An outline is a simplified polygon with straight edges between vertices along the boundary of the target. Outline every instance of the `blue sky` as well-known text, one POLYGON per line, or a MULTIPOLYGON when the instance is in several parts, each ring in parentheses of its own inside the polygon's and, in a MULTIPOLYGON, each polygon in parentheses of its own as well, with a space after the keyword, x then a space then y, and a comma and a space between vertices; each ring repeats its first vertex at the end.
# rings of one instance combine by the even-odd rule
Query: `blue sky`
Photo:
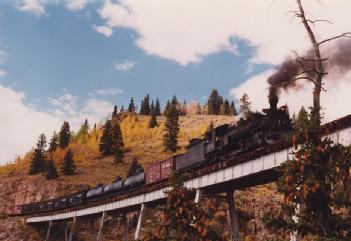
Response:
MULTIPOLYGON (((310 48, 309 40, 301 23, 285 13, 296 8, 295 0, 274 1, 270 0, 253 1, 243 0, 19 0, 1 0, 0 5, 0 144, 0 164, 13 160, 15 156, 24 154, 34 145, 39 134, 44 133, 49 136, 67 120, 75 131, 87 117, 91 123, 102 121, 110 114, 114 104, 127 106, 131 97, 135 97, 135 102, 139 107, 141 98, 148 93, 154 98, 159 97, 162 105, 175 94, 180 100, 205 102, 212 89, 217 88, 221 95, 237 103, 243 93, 249 93, 253 109, 258 110, 267 107, 268 86, 266 80, 274 72, 274 68, 294 51, 303 53, 310 48), (23 138, 17 138, 19 132, 23 138)), ((321 24, 313 28, 320 40, 345 32, 350 32, 351 26, 349 19, 350 0, 326 0, 322 3, 304 0, 304 7, 311 18, 332 20, 334 24, 321 24)), ((322 99, 327 121, 351 113, 351 104, 339 110, 343 104, 350 102, 351 72, 340 77, 338 84, 326 81, 327 92, 323 94, 322 99)), ((288 104, 291 113, 298 111, 301 105, 311 106, 311 86, 303 82, 300 91, 281 92, 280 104, 288 104)), ((333 45, 327 45, 323 50, 323 56, 333 49, 333 45)), ((329 79, 335 79, 331 70, 329 79)))
POLYGON ((240 55, 222 51, 205 56, 200 63, 190 63, 184 66, 174 61, 147 54, 134 43, 138 33, 130 29, 121 28, 116 30, 112 36, 108 38, 94 30, 93 26, 104 23, 97 11, 102 3, 93 3, 87 4, 83 11, 76 12, 70 11, 61 4, 53 4, 46 6, 45 15, 39 16, 19 11, 13 3, 1 3, 0 27, 0 38, 1 48, 8 54, 5 67, 7 74, 0 82, 11 87, 16 90, 25 91, 28 101, 33 103, 44 109, 49 108, 47 98, 51 97, 55 98, 67 92, 77 97, 80 105, 86 98, 91 98, 91 94, 94 90, 107 89, 120 89, 122 93, 100 97, 115 104, 126 106, 133 95, 138 105, 141 98, 148 93, 153 97, 160 97, 162 104, 175 93, 179 99, 188 101, 195 100, 205 102, 204 96, 208 96, 212 88, 218 88, 221 94, 230 99, 229 92, 230 88, 237 86, 249 77, 267 67, 263 65, 255 66, 249 73, 248 59, 252 56, 254 49, 244 41, 238 41, 238 49, 240 55), (133 62, 135 66, 128 70, 119 71, 113 66, 117 63, 122 63, 127 61, 133 62))

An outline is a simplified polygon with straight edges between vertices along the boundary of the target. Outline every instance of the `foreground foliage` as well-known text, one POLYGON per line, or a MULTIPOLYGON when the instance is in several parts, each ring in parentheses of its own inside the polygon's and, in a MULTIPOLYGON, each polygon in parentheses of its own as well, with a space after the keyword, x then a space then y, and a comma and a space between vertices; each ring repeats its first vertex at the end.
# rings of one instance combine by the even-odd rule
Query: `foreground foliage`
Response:
POLYGON ((210 224, 210 220, 214 217, 215 209, 205 209, 198 204, 194 202, 194 190, 186 188, 181 181, 181 176, 174 174, 172 178, 172 183, 171 190, 165 192, 166 196, 166 204, 158 208, 158 220, 153 223, 151 228, 146 232, 142 238, 143 241, 211 241, 220 241, 222 239, 210 224))
POLYGON ((293 140, 294 146, 293 159, 286 162, 281 166, 282 174, 283 174, 278 183, 278 191, 284 194, 284 203, 281 208, 282 211, 280 215, 274 216, 268 213, 264 217, 264 221, 269 228, 278 232, 297 232, 300 236, 313 235, 318 240, 323 240, 344 241, 351 240, 351 217, 350 213, 351 201, 350 177, 351 171, 351 152, 350 147, 344 147, 343 145, 335 143, 330 139, 321 137, 321 131, 319 123, 319 116, 315 117, 312 111, 306 124, 306 128, 297 136, 293 140), (298 147, 298 143, 303 143, 299 146, 298 147))

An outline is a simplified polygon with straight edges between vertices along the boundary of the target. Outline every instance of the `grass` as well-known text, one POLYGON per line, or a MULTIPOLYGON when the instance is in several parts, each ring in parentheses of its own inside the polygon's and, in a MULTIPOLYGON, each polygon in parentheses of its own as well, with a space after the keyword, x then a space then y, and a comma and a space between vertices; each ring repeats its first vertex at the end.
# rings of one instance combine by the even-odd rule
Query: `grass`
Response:
MULTIPOLYGON (((94 187, 97 183, 107 183, 112 181, 117 176, 125 177, 132 159, 137 158, 140 164, 145 168, 151 163, 165 159, 175 154, 164 152, 162 140, 165 118, 161 117, 156 118, 159 126, 152 129, 148 128, 149 116, 133 115, 127 115, 121 122, 121 127, 125 144, 125 156, 123 164, 115 164, 112 157, 101 157, 98 149, 101 132, 100 128, 91 131, 89 139, 83 143, 79 140, 74 140, 69 146, 74 154, 77 167, 76 175, 70 176, 63 176, 59 170, 66 150, 59 149, 54 153, 53 158, 58 169, 60 175, 57 180, 62 188, 62 192, 65 192, 66 186, 72 186, 80 184, 87 184, 94 187)), ((192 116, 180 116, 180 130, 178 142, 179 146, 177 154, 185 152, 185 148, 190 139, 201 137, 212 121, 215 126, 226 123, 234 122, 234 118, 230 116, 219 116, 196 115, 192 116)), ((31 180, 45 178, 41 175, 28 177, 27 174, 32 154, 30 150, 25 156, 17 159, 14 163, 0 167, 0 177, 21 176, 26 179, 31 180)))

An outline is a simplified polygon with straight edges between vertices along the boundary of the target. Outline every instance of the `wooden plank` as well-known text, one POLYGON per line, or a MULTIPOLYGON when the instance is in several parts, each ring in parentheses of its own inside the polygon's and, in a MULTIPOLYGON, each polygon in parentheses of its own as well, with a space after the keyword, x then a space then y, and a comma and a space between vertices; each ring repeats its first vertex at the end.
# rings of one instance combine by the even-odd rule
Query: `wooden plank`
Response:
POLYGON ((72 241, 75 229, 76 219, 76 215, 73 220, 71 230, 70 229, 69 241, 72 241))
POLYGON ((146 207, 144 203, 142 203, 139 215, 137 226, 135 233, 134 239, 137 240, 138 240, 140 236, 142 223, 144 215, 145 215, 146 207))
POLYGON ((51 220, 50 220, 48 225, 48 229, 47 229, 45 241, 48 241, 50 237, 50 234, 51 228, 53 224, 51 220))
POLYGON ((239 241, 239 227, 237 213, 235 209, 234 196, 233 197, 234 193, 233 191, 228 191, 227 194, 227 199, 229 211, 229 216, 231 236, 231 240, 234 241, 239 241))
POLYGON ((123 214, 124 229, 123 240, 124 241, 128 241, 129 225, 129 218, 128 220, 127 214, 123 214))
POLYGON ((106 215, 106 214, 105 210, 102 215, 99 228, 98 233, 96 239, 96 241, 100 241, 101 240, 102 232, 103 228, 106 215))

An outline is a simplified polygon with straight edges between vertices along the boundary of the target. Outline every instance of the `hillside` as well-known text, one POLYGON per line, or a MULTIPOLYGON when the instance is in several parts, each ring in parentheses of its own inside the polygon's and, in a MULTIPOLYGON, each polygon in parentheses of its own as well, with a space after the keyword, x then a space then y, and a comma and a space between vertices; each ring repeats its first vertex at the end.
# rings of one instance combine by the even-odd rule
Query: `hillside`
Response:
MULTIPOLYGON (((136 157, 145 168, 150 163, 169 157, 173 154, 163 152, 162 139, 165 117, 158 117, 159 126, 154 129, 148 129, 148 123, 149 117, 137 115, 128 116, 121 121, 121 127, 125 144, 126 155, 124 164, 116 165, 111 157, 101 157, 98 151, 98 146, 101 129, 92 130, 89 139, 85 141, 74 139, 70 145, 77 163, 77 174, 69 177, 61 175, 55 180, 47 181, 42 175, 28 176, 27 173, 30 161, 31 152, 27 153, 24 157, 19 159, 13 164, 0 167, 0 214, 7 205, 18 204, 49 199, 60 195, 78 190, 87 185, 94 186, 98 183, 109 183, 118 175, 125 176, 132 159, 136 157)), ((275 210, 278 203, 282 200, 281 196, 277 195, 275 185, 271 184, 235 192, 236 204, 239 210, 240 234, 242 240, 264 240, 273 236, 263 227, 260 217, 266 212, 275 210)), ((185 147, 190 139, 200 137, 206 130, 212 121, 215 126, 235 121, 233 117, 223 116, 194 115, 196 116, 182 116, 180 120, 179 149, 177 153, 185 152, 185 147)), ((44 235, 44 230, 39 231, 25 225, 17 218, 5 218, 0 225, 0 240, 31 240, 35 241, 41 240, 44 235)), ((214 201, 217 208, 216 218, 213 223, 224 237, 229 239, 227 221, 226 204, 224 200, 219 199, 214 201)), ((104 240, 121 240, 122 228, 117 232, 114 228, 117 224, 115 219, 109 217, 104 234, 104 240)), ((79 240, 92 240, 91 225, 97 229, 99 224, 97 219, 81 223, 81 236, 79 240)), ((65 151, 58 149, 54 155, 55 163, 59 169, 65 151)), ((130 213, 130 219, 132 223, 130 230, 130 238, 134 234, 137 213, 130 213)), ((204 205, 213 205, 211 201, 204 205)), ((147 223, 153 219, 149 216, 147 223)))
MULTIPOLYGON (((125 155, 124 164, 120 164, 116 165, 113 161, 113 157, 101 157, 99 150, 99 139, 102 133, 101 128, 97 127, 97 130, 91 130, 89 139, 83 142, 74 138, 69 147, 72 149, 77 166, 77 174, 72 176, 60 176, 57 181, 63 185, 86 184, 94 186, 98 183, 107 183, 111 181, 118 175, 124 177, 133 158, 137 158, 142 166, 146 167, 151 163, 167 158, 173 154, 164 152, 162 142, 165 118, 163 116, 156 118, 159 126, 153 129, 148 128, 148 122, 150 117, 138 115, 128 115, 121 120, 121 128, 125 145, 125 155)), ((199 138, 206 130, 212 121, 215 126, 226 123, 230 123, 234 121, 234 117, 229 116, 209 115, 195 115, 193 116, 180 116, 179 149, 177 153, 183 153, 189 140, 193 138, 199 138)), ((0 175, 3 177, 13 176, 17 177, 22 176, 31 180, 36 179, 45 179, 41 175, 35 176, 27 177, 28 170, 32 153, 28 152, 24 157, 19 159, 15 163, 6 166, 0 167, 0 175)), ((54 155, 54 162, 59 170, 65 152, 59 148, 54 155)))

